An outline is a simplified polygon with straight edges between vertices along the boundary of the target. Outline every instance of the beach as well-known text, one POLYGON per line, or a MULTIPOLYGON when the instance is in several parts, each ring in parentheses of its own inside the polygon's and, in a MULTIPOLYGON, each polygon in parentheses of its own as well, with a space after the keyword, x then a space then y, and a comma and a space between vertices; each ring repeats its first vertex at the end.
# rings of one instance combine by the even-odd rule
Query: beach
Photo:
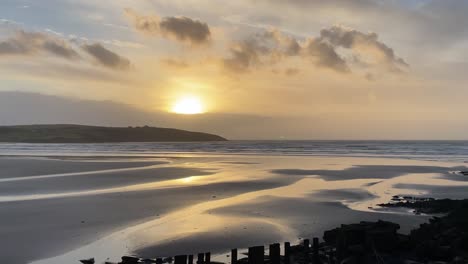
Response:
MULTIPOLYGON (((119 260, 122 255, 136 255, 140 257, 160 257, 211 251, 214 259, 221 258, 231 249, 287 241, 296 242, 303 238, 320 237, 324 231, 340 225, 366 220, 375 221, 380 219, 400 223, 402 232, 407 232, 428 220, 429 216, 381 208, 376 204, 388 202, 394 195, 445 198, 464 198, 468 188, 468 178, 457 172, 467 170, 464 153, 438 155, 425 152, 424 156, 416 151, 405 154, 366 153, 363 147, 353 147, 353 155, 333 153, 323 147, 312 154, 307 148, 293 153, 280 152, 270 144, 270 151, 264 151, 258 146, 245 149, 253 144, 234 142, 219 146, 210 146, 214 151, 209 151, 206 144, 163 145, 151 150, 119 145, 108 146, 72 145, 51 147, 7 144, 0 147, 3 151, 0 160, 0 235, 0 255, 4 263, 32 264, 77 263, 79 259, 94 257, 98 263, 119 260)), ((396 149, 389 142, 389 149, 396 149)))

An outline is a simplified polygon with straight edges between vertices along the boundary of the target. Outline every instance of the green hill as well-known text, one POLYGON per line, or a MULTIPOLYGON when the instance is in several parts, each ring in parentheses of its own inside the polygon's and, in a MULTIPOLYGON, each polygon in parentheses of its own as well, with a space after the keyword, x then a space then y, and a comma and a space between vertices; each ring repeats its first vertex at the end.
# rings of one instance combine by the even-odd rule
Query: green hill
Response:
POLYGON ((177 129, 167 128, 150 127, 146 126, 142 127, 106 127, 94 126, 59 124, 61 125, 33 125, 11 126, 0 126, 0 142, 45 143, 94 143, 117 142, 179 142, 202 141, 225 141, 225 138, 215 135, 206 133, 186 131, 177 129))

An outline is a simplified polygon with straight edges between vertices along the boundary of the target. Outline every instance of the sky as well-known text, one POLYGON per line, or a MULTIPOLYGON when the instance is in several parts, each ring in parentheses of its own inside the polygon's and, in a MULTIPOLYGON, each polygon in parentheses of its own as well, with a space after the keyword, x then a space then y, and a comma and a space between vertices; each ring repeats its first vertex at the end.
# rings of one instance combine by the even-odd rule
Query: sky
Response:
POLYGON ((216 133, 231 139, 468 139, 468 109, 466 105, 468 85, 468 0, 238 0, 234 1, 208 0, 120 0, 106 1, 84 0, 0 0, 0 125, 51 123, 70 123, 113 126, 147 125, 171 127, 216 133), (182 103, 195 100, 200 114, 189 115, 174 113, 182 103))

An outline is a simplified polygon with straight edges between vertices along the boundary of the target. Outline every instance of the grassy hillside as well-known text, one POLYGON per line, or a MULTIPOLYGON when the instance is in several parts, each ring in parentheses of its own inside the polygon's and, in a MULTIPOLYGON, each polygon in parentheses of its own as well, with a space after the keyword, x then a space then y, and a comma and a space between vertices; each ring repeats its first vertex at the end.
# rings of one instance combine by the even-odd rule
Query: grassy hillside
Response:
POLYGON ((27 125, 23 126, 0 126, 0 142, 46 143, 93 143, 116 142, 168 142, 211 141, 223 141, 227 139, 211 134, 198 132, 194 132, 176 129, 151 127, 146 126, 142 127, 106 127, 75 125, 27 125))

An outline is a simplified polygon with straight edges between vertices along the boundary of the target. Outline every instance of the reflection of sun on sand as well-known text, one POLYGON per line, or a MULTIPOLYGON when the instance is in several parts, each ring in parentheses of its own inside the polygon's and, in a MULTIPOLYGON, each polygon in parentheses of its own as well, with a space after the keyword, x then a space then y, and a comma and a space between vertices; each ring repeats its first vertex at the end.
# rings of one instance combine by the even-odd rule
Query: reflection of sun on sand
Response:
MULTIPOLYGON (((208 211, 219 208, 235 205, 254 200, 263 196, 272 196, 294 198, 304 197, 314 191, 326 189, 335 189, 355 187, 358 188, 375 181, 377 179, 369 179, 327 182, 321 179, 309 177, 298 181, 290 185, 282 187, 266 190, 247 193, 229 198, 198 204, 175 212, 160 218, 119 231, 81 248, 57 257, 36 262, 33 264, 46 264, 62 263, 67 260, 84 258, 93 255, 98 261, 102 258, 104 259, 108 257, 117 259, 124 254, 128 254, 132 251, 144 245, 154 245, 168 240, 175 239, 194 232, 212 232, 221 229, 229 223, 240 221, 236 217, 220 216, 207 213, 208 211)), ((277 229, 282 235, 284 239, 293 239, 297 238, 296 232, 278 220, 258 218, 256 220, 266 222, 277 229)))
MULTIPOLYGON (((296 240, 299 231, 292 227, 286 217, 270 218, 259 215, 247 216, 240 214, 218 213, 216 209, 242 205, 257 201, 261 198, 271 199, 278 198, 305 200, 316 199, 311 194, 329 190, 359 189, 372 194, 376 197, 359 201, 334 199, 356 210, 373 211, 367 208, 381 202, 387 202, 392 195, 408 193, 414 195, 416 191, 394 188, 396 183, 423 183, 429 185, 446 186, 461 185, 468 186, 468 183, 451 181, 440 178, 439 174, 434 173, 414 174, 404 174, 404 167, 400 164, 417 164, 421 166, 429 166, 427 162, 396 160, 379 160, 341 159, 335 158, 339 165, 329 164, 333 158, 308 157, 303 159, 296 157, 289 158, 281 157, 268 157, 268 162, 262 157, 249 157, 248 161, 258 161, 258 166, 254 163, 243 166, 236 164, 222 164, 231 170, 219 170, 211 175, 186 177, 180 179, 131 185, 123 187, 78 192, 44 195, 40 197, 15 197, 19 199, 38 199, 126 192, 134 192, 170 188, 193 186, 200 186, 222 182, 250 181, 254 185, 256 180, 263 181, 271 179, 278 180, 287 185, 275 188, 238 194, 228 198, 208 201, 186 207, 169 213, 161 217, 125 228, 110 234, 85 246, 56 257, 33 262, 35 264, 61 264, 72 260, 95 257, 98 262, 108 258, 117 260, 123 255, 132 253, 144 248, 149 248, 159 245, 169 244, 173 241, 180 240, 188 237, 199 238, 205 234, 222 233, 224 228, 228 226, 236 228, 240 225, 262 225, 268 227, 268 233, 276 233, 278 241, 283 240, 296 240), (336 179, 330 180, 316 174, 279 175, 264 172, 278 168, 319 168, 323 171, 342 171, 348 170, 347 180, 336 179), (401 170, 400 176, 394 176, 375 178, 371 175, 379 175, 379 167, 372 167, 366 173, 372 177, 359 178, 362 171, 349 170, 353 164, 395 164, 395 170, 401 170)), ((194 163, 190 165, 199 167, 200 164, 194 163)), ((245 161, 246 157, 235 157, 245 161)), ((206 167, 209 162, 203 160, 206 167)), ((254 236, 262 235, 257 232, 254 236)), ((156 252, 161 255, 165 252, 156 252)))

